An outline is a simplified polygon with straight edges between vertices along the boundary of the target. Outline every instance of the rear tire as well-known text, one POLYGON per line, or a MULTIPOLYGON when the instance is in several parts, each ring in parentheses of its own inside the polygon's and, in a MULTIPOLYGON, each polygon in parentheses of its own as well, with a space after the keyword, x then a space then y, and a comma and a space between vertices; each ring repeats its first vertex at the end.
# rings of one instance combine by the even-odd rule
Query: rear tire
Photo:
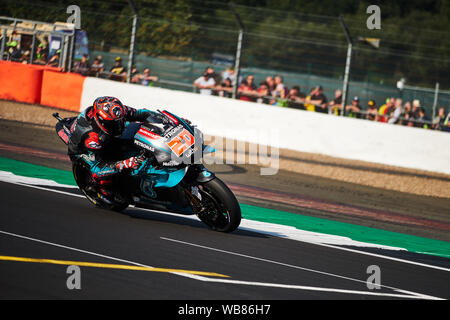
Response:
POLYGON ((202 199, 201 201, 204 206, 208 208, 207 212, 197 214, 201 221, 208 225, 212 229, 216 231, 228 233, 234 231, 240 225, 241 219, 241 210, 238 201, 230 189, 221 180, 216 177, 214 179, 199 185, 199 189, 202 199))
POLYGON ((87 187, 94 185, 89 168, 84 164, 78 161, 73 163, 72 169, 75 180, 79 188, 88 200, 97 207, 101 208, 115 211, 119 212, 125 210, 129 205, 128 203, 118 204, 109 204, 102 200, 97 191, 92 191, 87 187))

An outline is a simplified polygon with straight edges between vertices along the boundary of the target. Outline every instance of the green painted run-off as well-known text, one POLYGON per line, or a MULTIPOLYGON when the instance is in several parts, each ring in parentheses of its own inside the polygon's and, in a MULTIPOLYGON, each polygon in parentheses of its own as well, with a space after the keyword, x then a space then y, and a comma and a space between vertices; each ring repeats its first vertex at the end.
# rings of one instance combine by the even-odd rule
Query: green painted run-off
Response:
MULTIPOLYGON (((436 255, 446 257, 450 257, 450 242, 436 240, 378 229, 308 216, 254 206, 246 204, 241 204, 243 218, 253 220, 295 227, 302 230, 327 234, 347 237, 357 241, 376 244, 403 248, 412 252, 422 253, 436 255)), ((52 180, 61 184, 72 185, 76 185, 71 171, 60 170, 23 162, 0 157, 0 171, 12 172, 16 175, 52 180)))

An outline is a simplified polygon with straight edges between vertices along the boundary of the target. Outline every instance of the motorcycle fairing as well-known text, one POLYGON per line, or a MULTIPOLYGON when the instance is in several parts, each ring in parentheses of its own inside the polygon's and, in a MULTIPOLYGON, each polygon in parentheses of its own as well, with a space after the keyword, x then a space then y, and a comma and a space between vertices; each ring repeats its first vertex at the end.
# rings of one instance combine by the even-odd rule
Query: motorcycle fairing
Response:
POLYGON ((70 118, 66 118, 61 121, 57 123, 55 127, 57 134, 66 145, 69 143, 69 140, 71 136, 71 131, 70 129, 74 122, 76 118, 77 117, 72 117, 70 118))
POLYGON ((132 176, 143 176, 147 179, 151 178, 152 181, 154 181, 153 188, 162 187, 171 188, 179 184, 184 177, 187 171, 188 167, 177 169, 168 167, 161 169, 157 169, 150 165, 148 165, 148 160, 139 167, 139 168, 131 173, 132 176))

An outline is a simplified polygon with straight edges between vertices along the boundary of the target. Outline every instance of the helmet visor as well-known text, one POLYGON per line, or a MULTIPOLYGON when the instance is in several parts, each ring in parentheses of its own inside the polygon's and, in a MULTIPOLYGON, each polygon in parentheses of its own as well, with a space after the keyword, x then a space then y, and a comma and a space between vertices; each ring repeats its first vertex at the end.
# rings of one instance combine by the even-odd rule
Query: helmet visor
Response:
POLYGON ((103 127, 107 134, 108 134, 115 137, 120 137, 124 129, 124 123, 122 119, 108 120, 100 120, 99 118, 101 126, 103 127))

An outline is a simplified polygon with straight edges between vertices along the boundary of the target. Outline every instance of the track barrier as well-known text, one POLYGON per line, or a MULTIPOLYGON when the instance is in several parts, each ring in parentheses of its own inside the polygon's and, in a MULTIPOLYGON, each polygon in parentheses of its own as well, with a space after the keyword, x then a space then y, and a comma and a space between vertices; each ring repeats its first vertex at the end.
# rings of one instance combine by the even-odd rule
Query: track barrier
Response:
POLYGON ((27 103, 44 105, 74 111, 79 111, 80 107, 80 101, 85 77, 77 74, 67 73, 62 73, 60 68, 45 66, 24 64, 15 62, 4 61, 0 61, 0 99, 10 100, 27 103))
POLYGON ((372 162, 402 167, 450 174, 450 149, 444 146, 450 145, 450 134, 443 132, 375 122, 345 117, 335 117, 324 114, 224 98, 125 83, 83 76, 77 74, 57 72, 45 69, 36 69, 32 66, 10 66, 0 63, 0 78, 3 84, 0 90, 0 98, 40 104, 73 111, 81 111, 93 103, 95 97, 109 95, 116 96, 125 104, 138 108, 165 109, 192 120, 205 134, 284 149, 321 154, 342 158, 372 162))

